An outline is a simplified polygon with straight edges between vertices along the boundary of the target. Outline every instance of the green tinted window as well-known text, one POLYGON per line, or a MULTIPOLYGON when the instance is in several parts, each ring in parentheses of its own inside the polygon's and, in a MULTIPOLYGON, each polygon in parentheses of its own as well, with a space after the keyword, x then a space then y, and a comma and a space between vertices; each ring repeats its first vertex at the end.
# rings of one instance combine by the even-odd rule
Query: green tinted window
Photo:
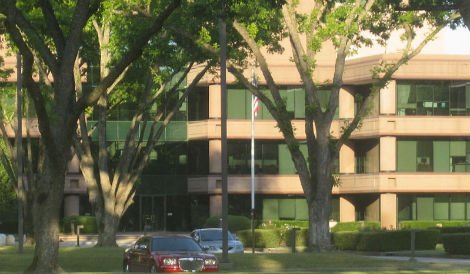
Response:
POLYGON ((415 172, 416 170, 416 141, 401 140, 397 140, 397 170, 400 172, 415 172))
POLYGON ((282 219, 295 219, 295 214, 296 208, 295 209, 296 202, 295 204, 295 199, 279 199, 279 218, 282 219))
POLYGON ((449 218, 449 197, 446 195, 439 195, 434 198, 434 219, 437 220, 448 220, 449 218))
POLYGON ((434 219, 433 208, 433 202, 434 198, 432 197, 417 197, 416 200, 417 205, 416 206, 417 220, 432 220, 434 219))
POLYGON ((263 219, 266 220, 278 220, 279 218, 279 206, 278 199, 263 199, 263 219))

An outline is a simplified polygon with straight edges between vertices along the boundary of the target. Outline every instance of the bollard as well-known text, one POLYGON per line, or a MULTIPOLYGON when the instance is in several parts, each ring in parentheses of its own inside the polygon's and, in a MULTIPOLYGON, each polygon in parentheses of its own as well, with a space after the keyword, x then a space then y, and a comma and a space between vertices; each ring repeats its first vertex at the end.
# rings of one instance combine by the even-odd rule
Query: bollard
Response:
POLYGON ((296 238, 297 230, 298 232, 299 228, 292 228, 291 231, 290 235, 291 237, 291 245, 292 253, 295 253, 296 251, 296 238))
POLYGON ((80 245, 80 229, 83 229, 84 227, 84 225, 78 225, 76 226, 77 230, 77 239, 76 246, 79 247, 80 245))

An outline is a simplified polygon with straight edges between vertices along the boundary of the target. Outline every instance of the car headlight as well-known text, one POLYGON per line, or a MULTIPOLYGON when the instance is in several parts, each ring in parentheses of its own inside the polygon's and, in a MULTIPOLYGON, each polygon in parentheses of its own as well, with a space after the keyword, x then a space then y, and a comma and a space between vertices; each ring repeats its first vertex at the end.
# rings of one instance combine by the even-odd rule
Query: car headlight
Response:
POLYGON ((177 263, 177 259, 175 258, 164 258, 162 261, 163 264, 166 265, 176 265, 177 263))
POLYGON ((205 265, 210 265, 212 266, 217 265, 217 260, 212 258, 207 258, 209 259, 205 259, 204 262, 205 265))

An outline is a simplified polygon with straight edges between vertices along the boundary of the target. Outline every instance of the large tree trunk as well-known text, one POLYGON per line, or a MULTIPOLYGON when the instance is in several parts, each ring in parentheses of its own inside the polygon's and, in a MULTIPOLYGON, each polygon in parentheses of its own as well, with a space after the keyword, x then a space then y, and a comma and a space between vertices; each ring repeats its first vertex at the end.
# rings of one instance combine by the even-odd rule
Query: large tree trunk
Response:
POLYGON ((60 210, 63 197, 63 186, 65 178, 65 165, 54 167, 48 160, 43 174, 34 185, 33 190, 32 213, 35 247, 35 251, 32 263, 26 270, 27 273, 57 273, 61 271, 58 262, 59 236, 60 231, 59 226, 60 210))
POLYGON ((104 211, 103 214, 100 219, 99 224, 101 228, 101 230, 98 236, 98 241, 96 246, 99 247, 108 247, 117 246, 116 236, 119 224, 119 222, 120 218, 115 217, 113 212, 110 212, 104 211))
POLYGON ((314 176, 315 188, 313 191, 313 200, 311 203, 311 222, 314 230, 316 249, 320 251, 328 251, 332 249, 329 227, 329 222, 331 206, 332 177, 331 170, 331 164, 333 160, 331 157, 331 147, 329 137, 330 128, 328 123, 320 123, 327 126, 317 126, 317 141, 315 144, 315 162, 316 166, 313 168, 317 171, 311 176, 314 176))

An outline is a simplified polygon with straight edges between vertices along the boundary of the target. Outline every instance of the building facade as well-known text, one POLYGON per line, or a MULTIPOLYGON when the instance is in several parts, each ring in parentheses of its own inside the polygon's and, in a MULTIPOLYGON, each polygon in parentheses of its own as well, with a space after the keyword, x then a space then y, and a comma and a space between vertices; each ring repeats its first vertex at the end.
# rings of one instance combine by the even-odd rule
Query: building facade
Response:
MULTIPOLYGON (((388 85, 377 94, 370 112, 348 142, 341 150, 338 164, 339 184, 333 188, 331 220, 340 222, 364 220, 380 221, 383 228, 397 228, 401 220, 470 220, 470 51, 462 52, 448 50, 448 45, 454 43, 452 30, 446 30, 419 55, 398 70, 388 85)), ((138 186, 135 201, 122 220, 121 230, 186 230, 201 225, 208 216, 220 216, 222 201, 221 178, 221 91, 218 77, 207 74, 170 124, 155 150, 138 186)), ((274 121, 262 104, 255 121, 256 217, 260 220, 307 220, 307 209, 301 186, 286 145, 274 121)), ((251 94, 243 87, 237 85, 234 78, 228 77, 228 174, 229 214, 250 216, 251 201, 250 150, 251 126, 251 94)), ((392 43, 385 48, 363 51, 347 61, 344 77, 344 86, 340 91, 339 106, 331 133, 333 137, 338 137, 343 123, 354 116, 356 107, 355 95, 367 93, 372 80, 371 68, 383 61, 392 61, 398 59, 399 42, 393 48, 392 43)), ((304 92, 294 64, 290 60, 288 42, 283 55, 270 55, 268 59, 271 71, 291 114, 296 136, 305 141, 304 124, 304 92)), ((87 202, 86 186, 80 173, 78 161, 75 157, 71 162, 65 187, 64 216, 94 214, 87 202)), ((121 113, 108 122, 108 139, 116 153, 121 149, 129 123, 124 108, 121 113)), ((318 57, 314 78, 320 83, 332 79, 334 50, 327 46, 318 57)), ((469 30, 461 30, 464 34, 462 44, 469 45, 469 30)), ((322 102, 328 99, 328 87, 320 91, 322 102)), ((264 80, 258 77, 261 89, 264 80)))

